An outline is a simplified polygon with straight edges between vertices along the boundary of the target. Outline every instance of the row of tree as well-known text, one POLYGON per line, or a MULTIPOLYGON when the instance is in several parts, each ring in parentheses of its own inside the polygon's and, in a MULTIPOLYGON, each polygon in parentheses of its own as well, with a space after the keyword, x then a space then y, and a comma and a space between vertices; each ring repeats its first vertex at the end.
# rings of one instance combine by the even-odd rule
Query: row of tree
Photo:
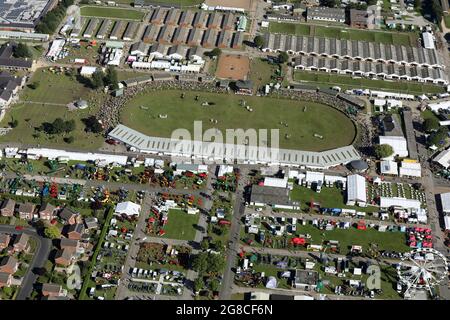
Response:
POLYGON ((61 0, 55 8, 48 12, 42 19, 36 27, 36 31, 40 33, 53 34, 62 21, 66 14, 66 11, 69 6, 73 5, 74 0, 61 0))
POLYGON ((104 72, 100 69, 93 73, 91 80, 90 78, 91 87, 94 89, 101 88, 107 85, 110 89, 115 90, 119 88, 118 75, 116 70, 113 66, 109 66, 106 70, 106 72, 104 72))

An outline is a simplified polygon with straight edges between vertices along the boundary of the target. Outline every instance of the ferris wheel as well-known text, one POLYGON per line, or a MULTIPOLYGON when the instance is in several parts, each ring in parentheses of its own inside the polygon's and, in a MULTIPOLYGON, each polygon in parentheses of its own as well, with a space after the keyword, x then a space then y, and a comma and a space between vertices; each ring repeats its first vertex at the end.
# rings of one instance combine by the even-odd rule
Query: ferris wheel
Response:
POLYGON ((397 268, 397 271, 400 283, 406 286, 406 292, 413 290, 428 290, 431 294, 432 288, 442 283, 447 276, 447 261, 444 255, 434 249, 428 248, 418 248, 404 254, 397 268))

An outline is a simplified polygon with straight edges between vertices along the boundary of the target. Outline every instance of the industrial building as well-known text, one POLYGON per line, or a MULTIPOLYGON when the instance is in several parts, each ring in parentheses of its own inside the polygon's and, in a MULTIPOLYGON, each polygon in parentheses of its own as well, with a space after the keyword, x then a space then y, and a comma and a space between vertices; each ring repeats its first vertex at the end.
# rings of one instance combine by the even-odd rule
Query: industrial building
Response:
POLYGON ((322 7, 310 7, 308 8, 307 9, 307 21, 317 21, 334 22, 345 23, 346 19, 345 9, 334 8, 322 7))
POLYGON ((195 15, 195 12, 190 10, 185 10, 187 11, 182 11, 181 16, 180 14, 179 25, 182 26, 187 27, 191 26, 195 15))
POLYGON ((107 19, 103 20, 102 24, 97 33, 96 37, 99 39, 105 39, 107 36, 109 30, 112 24, 112 20, 105 20, 107 19))
POLYGON ((389 63, 406 66, 441 68, 445 68, 443 61, 436 50, 419 47, 414 47, 398 45, 392 45, 376 42, 372 42, 352 40, 340 40, 333 38, 323 38, 307 36, 295 36, 282 34, 264 33, 265 46, 261 49, 266 52, 279 52, 283 51, 295 55, 301 55, 341 59, 357 60, 362 61, 389 63))
POLYGON ((264 206, 269 205, 276 209, 300 210, 300 203, 291 200, 289 196, 289 189, 279 187, 267 186, 253 185, 251 191, 250 204, 256 206, 264 206))
POLYGON ((211 14, 208 21, 208 28, 213 29, 220 29, 222 21, 223 15, 217 12, 215 12, 211 14))
POLYGON ((145 31, 142 40, 146 43, 156 42, 160 29, 160 27, 156 25, 150 24, 152 25, 148 25, 145 31))
POLYGON ((178 27, 175 32, 173 36, 173 44, 182 44, 186 43, 189 33, 190 29, 185 27, 178 27))
POLYGON ((178 24, 178 20, 180 16, 180 9, 175 8, 171 8, 167 14, 167 16, 165 22, 166 25, 176 25, 178 24))
POLYGON ((406 139, 402 136, 379 136, 379 143, 380 145, 385 144, 389 145, 393 148, 394 154, 386 159, 392 159, 396 156, 401 157, 407 157, 408 155, 407 143, 406 139))
POLYGON ((207 12, 201 11, 199 12, 197 12, 193 21, 192 26, 195 28, 206 28, 206 26, 208 19, 209 14, 207 12))
POLYGON ((360 77, 394 80, 398 80, 424 82, 442 85, 448 85, 448 79, 445 73, 442 69, 424 67, 397 65, 378 62, 342 59, 328 58, 313 56, 305 56, 301 55, 294 58, 293 63, 294 68, 298 70, 313 71, 350 75, 360 77))
POLYGON ((202 45, 207 48, 211 48, 216 46, 217 37, 218 31, 215 29, 207 29, 205 33, 203 39, 202 45))
POLYGON ((199 46, 201 43, 203 36, 203 30, 199 28, 194 28, 193 30, 192 28, 188 37, 187 44, 190 46, 199 46))
POLYGON ((220 48, 227 48, 231 46, 231 42, 233 37, 233 32, 229 30, 222 30, 220 33, 217 46, 220 48))
POLYGON ((165 25, 161 28, 160 33, 158 38, 158 42, 165 44, 171 44, 172 42, 172 38, 174 34, 176 27, 172 25, 165 25))
POLYGON ((233 13, 229 12, 227 12, 224 16, 222 23, 222 29, 227 30, 234 30, 235 28, 235 16, 233 13))
POLYGON ((98 19, 94 18, 89 21, 87 26, 83 34, 83 37, 86 38, 90 38, 94 36, 94 33, 97 28, 99 21, 98 19))
POLYGON ((150 20, 152 24, 156 24, 160 25, 163 24, 167 13, 167 10, 161 7, 157 7, 155 11, 153 13, 150 20))
POLYGON ((58 0, 0 0, 0 29, 7 30, 19 30, 29 32, 33 32, 40 19, 57 4, 58 0))
POLYGON ((129 22, 126 28, 123 36, 123 40, 126 41, 132 41, 136 33, 137 29, 139 25, 137 22, 129 22))
POLYGON ((120 38, 124 23, 125 22, 120 21, 116 21, 109 37, 109 39, 113 40, 117 40, 120 38))

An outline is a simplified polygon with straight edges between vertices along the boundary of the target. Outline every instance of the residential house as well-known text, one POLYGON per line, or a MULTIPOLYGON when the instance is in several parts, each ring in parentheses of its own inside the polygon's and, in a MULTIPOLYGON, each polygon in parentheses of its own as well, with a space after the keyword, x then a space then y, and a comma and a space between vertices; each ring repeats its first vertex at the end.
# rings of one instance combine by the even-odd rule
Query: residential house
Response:
POLYGON ((18 267, 18 263, 17 259, 11 256, 4 256, 0 261, 0 273, 6 273, 13 274, 17 271, 18 267))
POLYGON ((12 281, 13 278, 11 273, 4 272, 0 272, 0 288, 5 287, 9 287, 11 285, 12 281))
POLYGON ((19 215, 20 219, 30 220, 34 218, 33 217, 35 209, 35 205, 31 203, 22 203, 21 205, 20 203, 17 211, 19 215))
POLYGON ((64 291, 61 285, 55 284, 46 283, 42 285, 42 295, 45 296, 54 296, 52 297, 60 296, 64 295, 64 291))
POLYGON ((79 223, 81 224, 74 224, 67 226, 66 230, 66 234, 69 239, 80 240, 83 234, 85 229, 83 224, 79 223))
POLYGON ((14 215, 16 203, 14 200, 10 199, 5 199, 7 200, 4 200, 0 208, 0 214, 3 216, 7 216, 11 217, 14 215))
POLYGON ((55 213, 56 207, 49 203, 44 203, 41 207, 39 213, 40 220, 41 219, 50 221, 51 220, 55 217, 55 213))
POLYGON ((13 248, 14 252, 23 252, 23 251, 27 252, 29 248, 29 242, 30 236, 26 234, 22 233, 20 234, 15 236, 15 238, 13 244, 13 248))
POLYGON ((86 229, 90 230, 91 229, 97 229, 98 227, 98 219, 94 217, 88 217, 84 219, 84 222, 86 229))
POLYGON ((14 70, 28 70, 32 68, 33 64, 33 60, 26 58, 13 58, 14 51, 18 43, 13 42, 9 42, 4 44, 0 48, 0 68, 14 70))
POLYGON ((4 233, 0 234, 0 251, 8 247, 10 240, 10 236, 7 234, 2 234, 4 233))
POLYGON ((59 246, 61 250, 68 249, 73 251, 77 251, 76 250, 78 246, 78 240, 73 239, 61 238, 60 241, 59 246))
POLYGON ((59 213, 59 217, 62 219, 65 224, 69 224, 71 225, 76 224, 78 219, 79 213, 75 212, 75 211, 68 207, 64 207, 64 209, 59 213))
POLYGON ((19 90, 24 86, 25 82, 25 77, 12 76, 9 72, 4 71, 0 73, 0 107, 4 107, 9 105, 13 100, 16 96, 19 90))
POLYGON ((59 265, 67 267, 73 262, 75 258, 74 255, 75 251, 72 249, 65 248, 65 249, 58 250, 55 256, 55 262, 58 266, 59 265))

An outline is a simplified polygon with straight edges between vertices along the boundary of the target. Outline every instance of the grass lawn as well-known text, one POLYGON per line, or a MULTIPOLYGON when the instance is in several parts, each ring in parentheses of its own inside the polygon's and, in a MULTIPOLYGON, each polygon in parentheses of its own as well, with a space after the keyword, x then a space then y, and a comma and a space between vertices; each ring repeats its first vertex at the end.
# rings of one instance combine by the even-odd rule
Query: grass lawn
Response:
POLYGON ((297 225, 297 234, 310 234, 311 236, 310 243, 320 245, 326 240, 336 240, 340 242, 340 254, 346 254, 349 252, 352 245, 359 245, 363 247, 363 252, 367 252, 367 251, 373 243, 378 246, 378 250, 384 250, 401 252, 405 252, 411 250, 406 244, 406 238, 405 233, 397 232, 380 232, 372 228, 368 228, 365 230, 359 230, 353 227, 349 229, 336 229, 329 231, 321 230, 310 224, 305 225, 297 225))
POLYGON ((425 111, 421 112, 421 115, 424 120, 431 118, 433 118, 437 120, 437 121, 441 121, 440 120, 431 110, 427 109, 425 111))
POLYGON ((40 144, 50 147, 71 147, 92 150, 97 149, 101 146, 103 139, 101 136, 84 132, 84 125, 81 119, 85 118, 94 112, 88 109, 84 110, 69 111, 65 106, 43 106, 39 104, 19 104, 13 106, 0 124, 1 126, 6 127, 11 119, 18 119, 18 126, 5 135, 0 137, 0 142, 8 142, 12 141, 34 145, 40 144), (64 136, 49 136, 44 133, 37 133, 34 128, 39 126, 45 122, 51 122, 59 117, 65 120, 75 119, 76 124, 76 129, 66 136, 73 136, 75 140, 72 144, 68 144, 63 140, 64 136))
POLYGON ((269 62, 260 58, 256 58, 251 61, 251 67, 250 78, 258 89, 260 86, 267 84, 271 82, 271 78, 275 73, 278 68, 278 66, 274 64, 270 64, 269 62))
POLYGON ((275 33, 282 33, 299 35, 308 36, 310 35, 310 26, 305 24, 286 23, 282 23, 270 22, 269 25, 269 31, 275 33))
POLYGON ((316 83, 320 86, 328 87, 335 85, 339 85, 342 89, 357 88, 365 87, 364 88, 379 90, 384 90, 407 93, 414 94, 431 93, 431 94, 444 92, 444 87, 435 85, 417 83, 407 82, 393 81, 363 78, 353 78, 347 75, 339 75, 326 73, 303 71, 296 71, 293 78, 297 81, 311 82, 316 83))
POLYGON ((83 6, 80 11, 82 16, 91 17, 111 18, 113 19, 136 20, 142 20, 145 14, 141 11, 129 9, 117 8, 111 8, 91 6, 83 6))
POLYGON ((20 101, 43 103, 48 103, 67 104, 80 98, 86 99, 86 97, 91 90, 83 84, 77 81, 73 77, 61 72, 52 73, 49 69, 44 68, 36 71, 30 81, 30 83, 39 83, 39 86, 35 89, 26 88, 20 95, 20 101))
POLYGON ((20 102, 12 106, 0 124, 2 127, 7 127, 12 118, 18 120, 18 126, 5 135, 0 137, 1 142, 17 141, 17 142, 36 145, 38 144, 55 147, 67 147, 69 145, 63 141, 64 136, 49 136, 42 132, 38 134, 35 128, 39 127, 45 122, 51 122, 59 117, 65 120, 69 120, 74 119, 76 123, 76 129, 66 136, 72 136, 76 139, 70 146, 86 149, 97 149, 102 143, 102 137, 94 134, 88 134, 84 132, 84 125, 81 120, 94 113, 98 110, 96 106, 92 106, 84 110, 69 111, 65 105, 80 98, 88 100, 95 95, 96 101, 101 98, 101 94, 95 92, 85 86, 70 76, 63 73, 52 73, 47 69, 40 69, 33 76, 31 82, 35 82, 39 83, 38 89, 25 88, 20 97, 20 102), (53 105, 47 105, 43 103, 50 103, 53 105))
POLYGON ((121 116, 121 123, 145 134, 162 137, 170 137, 174 129, 185 128, 192 133, 194 121, 203 121, 203 130, 216 127, 225 135, 225 129, 241 128, 268 129, 279 129, 280 147, 284 148, 317 151, 326 150, 351 144, 355 137, 356 131, 353 123, 346 115, 331 107, 315 103, 274 98, 248 97, 243 97, 232 94, 220 94, 200 92, 185 92, 185 98, 181 99, 181 91, 173 90, 173 91, 142 93, 133 98, 126 107, 121 116), (239 104, 242 99, 253 109, 251 113, 239 104), (206 107, 200 105, 205 101, 217 103, 213 106, 206 107), (323 139, 314 138, 314 132, 323 135, 323 139), (167 114, 167 119, 160 119, 159 114, 167 114), (210 119, 218 119, 218 124, 212 124, 210 119), (196 95, 200 95, 198 101, 194 100, 196 95), (342 129, 336 132, 336 126, 342 129), (286 140, 286 134, 291 136, 286 140))
POLYGON ((345 208, 354 209, 358 211, 371 212, 377 211, 379 209, 376 207, 366 207, 346 206, 345 201, 344 194, 345 192, 338 188, 332 187, 323 187, 320 193, 318 193, 309 188, 297 185, 294 185, 294 189, 290 193, 292 200, 296 201, 300 201, 302 209, 308 210, 309 206, 308 203, 312 200, 321 204, 322 207, 335 208, 345 208))
POLYGON ((184 240, 193 240, 195 237, 196 230, 194 227, 198 222, 199 218, 199 214, 191 215, 181 210, 173 209, 169 210, 168 217, 168 222, 164 227, 165 233, 164 237, 166 238, 184 240))
POLYGON ((129 79, 145 76, 146 74, 141 72, 129 71, 118 70, 117 73, 118 77, 118 81, 123 81, 129 79))
POLYGON ((306 36, 311 35, 318 37, 326 37, 339 39, 356 40, 385 43, 386 44, 393 44, 409 46, 411 43, 415 43, 417 39, 417 35, 413 33, 391 32, 364 30, 334 26, 323 26, 294 23, 284 23, 270 22, 269 27, 270 32, 300 35, 306 36))
POLYGON ((444 15, 443 19, 444 19, 445 26, 448 28, 450 28, 450 15, 446 14, 448 15, 444 15))

